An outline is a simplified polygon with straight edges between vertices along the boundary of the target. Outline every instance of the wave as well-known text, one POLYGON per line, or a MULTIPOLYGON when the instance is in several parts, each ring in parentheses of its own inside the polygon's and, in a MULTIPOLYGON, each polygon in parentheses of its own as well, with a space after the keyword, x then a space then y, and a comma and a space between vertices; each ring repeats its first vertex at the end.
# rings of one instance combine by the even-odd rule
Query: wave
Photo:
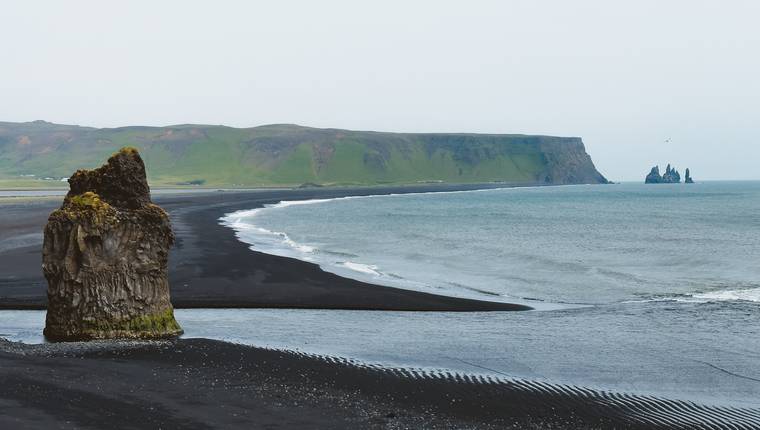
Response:
POLYGON ((760 303, 760 286, 755 287, 747 287, 731 289, 715 290, 704 292, 699 292, 684 294, 680 294, 657 296, 639 300, 633 300, 622 302, 626 303, 666 302, 699 303, 734 302, 749 302, 760 303))
POLYGON ((324 270, 363 281, 416 291, 431 292, 457 297, 483 299, 487 296, 492 300, 497 300, 511 303, 523 300, 464 286, 460 287, 448 288, 406 278, 397 274, 384 272, 379 266, 358 261, 361 257, 355 254, 336 250, 323 249, 317 246, 300 243, 292 239, 287 233, 268 229, 258 226, 255 217, 265 211, 276 210, 299 205, 319 204, 343 200, 375 197, 470 192, 501 190, 505 188, 486 189, 459 191, 431 192, 360 196, 350 196, 327 199, 318 199, 291 201, 282 201, 275 204, 267 204, 260 208, 240 210, 226 214, 218 219, 222 225, 232 228, 240 241, 249 245, 252 250, 280 256, 294 258, 319 264, 324 270))
MULTIPOLYGON (((544 282, 552 282, 540 277, 526 278, 513 274, 504 274, 499 281, 511 288, 510 281, 522 282, 519 295, 503 294, 504 288, 482 288, 480 282, 463 276, 465 285, 443 279, 430 281, 436 276, 421 277, 413 272, 401 276, 391 273, 395 270, 391 263, 383 263, 385 259, 367 257, 349 252, 351 245, 335 245, 330 249, 315 239, 309 244, 299 242, 282 231, 269 230, 258 225, 257 218, 259 214, 295 206, 331 203, 346 200, 385 197, 407 197, 427 195, 494 192, 536 189, 545 187, 522 187, 518 188, 493 188, 470 190, 413 192, 311 199, 307 200, 285 200, 258 208, 231 212, 220 218, 222 224, 233 229, 237 237, 256 251, 303 260, 318 264, 327 271, 366 282, 406 289, 469 298, 527 302, 533 302, 541 299, 526 299, 525 297, 541 297, 544 282)), ((653 301, 689 302, 730 301, 760 302, 760 288, 756 285, 722 285, 720 289, 716 284, 689 285, 685 287, 682 283, 669 283, 663 288, 637 288, 643 285, 650 286, 653 282, 635 273, 616 269, 616 265, 591 264, 582 259, 567 261, 536 251, 509 256, 531 264, 579 273, 604 286, 622 284, 625 288, 615 297, 609 298, 611 303, 653 301)), ((591 304, 592 300, 573 299, 572 292, 565 294, 549 294, 544 299, 550 296, 562 296, 563 300, 551 299, 545 303, 574 307, 591 304)), ((427 251, 413 248, 408 251, 414 254, 427 251)), ((308 237, 312 237, 312 233, 303 233, 308 237)), ((341 209, 332 205, 330 209, 341 209)), ((323 239, 327 243, 333 243, 328 239, 323 239)))
MULTIPOLYGON (((226 214, 218 219, 222 224, 236 231, 238 239, 255 247, 257 243, 251 243, 239 234, 242 231, 256 232, 263 235, 281 238, 283 244, 290 248, 306 253, 313 253, 318 251, 312 246, 300 244, 292 240, 286 233, 268 230, 255 225, 251 219, 265 210, 272 210, 281 209, 293 206, 318 204, 355 199, 364 199, 393 196, 445 195, 450 194, 469 193, 492 192, 508 190, 510 191, 546 188, 545 186, 506 186, 502 187, 484 188, 468 190, 434 191, 364 195, 302 200, 284 200, 274 204, 266 204, 260 208, 240 210, 226 214)), ((553 187, 575 187, 580 185, 570 184, 572 185, 558 185, 553 187)), ((326 253, 343 254, 339 252, 325 250, 326 253)))
MULTIPOLYGON (((252 249, 259 250, 275 255, 292 257, 312 262, 313 258, 308 254, 314 254, 320 251, 316 247, 296 242, 286 233, 267 229, 256 225, 252 219, 265 210, 281 209, 294 206, 324 203, 341 199, 359 198, 363 196, 348 196, 331 199, 318 199, 287 201, 281 201, 275 204, 266 204, 260 208, 240 210, 226 214, 218 219, 222 225, 232 228, 239 240, 250 245, 252 249)), ((335 252, 325 251, 334 254, 341 254, 335 252)))
MULTIPOLYGON (((218 219, 222 224, 233 229, 238 233, 242 231, 254 231, 266 235, 280 237, 283 243, 289 247, 305 252, 316 252, 315 248, 310 246, 296 243, 286 233, 268 230, 252 224, 251 219, 265 210, 273 210, 302 205, 318 204, 355 199, 364 199, 381 197, 396 196, 440 195, 466 193, 491 192, 509 190, 526 190, 542 188, 546 186, 506 186, 504 187, 484 188, 468 190, 435 191, 400 193, 378 194, 302 200, 284 200, 274 204, 266 204, 260 208, 240 210, 226 214, 218 219)), ((251 245, 257 244, 248 242, 238 234, 237 237, 242 241, 251 245)), ((553 187, 572 187, 580 185, 559 185, 553 187)), ((339 252, 325 250, 326 253, 343 254, 339 252)))
POLYGON ((222 224, 233 229, 236 233, 236 237, 243 242, 249 244, 253 248, 261 247, 264 248, 274 248, 266 250, 273 251, 279 245, 293 250, 303 254, 312 254, 318 250, 314 247, 299 243, 293 240, 284 232, 273 231, 258 226, 252 223, 248 220, 258 214, 263 209, 268 207, 237 211, 226 215, 220 218, 222 224), (242 237, 247 234, 256 234, 260 240, 253 240, 249 237, 242 237))
POLYGON ((358 272, 371 275, 377 276, 381 276, 381 274, 378 270, 378 266, 374 265, 365 264, 357 263, 349 261, 339 263, 339 265, 358 272))
POLYGON ((717 301, 743 301, 756 302, 760 303, 760 287, 731 290, 715 291, 703 293, 693 294, 692 297, 698 300, 717 301))
MULTIPOLYGON (((329 256, 338 260, 331 263, 332 266, 345 269, 375 278, 381 278, 385 276, 376 265, 362 263, 352 260, 360 256, 351 253, 322 249, 318 247, 297 242, 286 233, 267 229, 256 225, 254 218, 264 210, 280 209, 292 206, 314 204, 344 199, 368 197, 370 196, 351 196, 332 199, 318 199, 294 201, 284 201, 259 208, 247 210, 242 210, 230 213, 220 218, 222 224, 231 228, 235 231, 238 239, 250 245, 252 249, 276 255, 295 258, 312 262, 317 255, 329 256)), ((404 281, 404 278, 394 275, 387 275, 391 278, 404 281)))

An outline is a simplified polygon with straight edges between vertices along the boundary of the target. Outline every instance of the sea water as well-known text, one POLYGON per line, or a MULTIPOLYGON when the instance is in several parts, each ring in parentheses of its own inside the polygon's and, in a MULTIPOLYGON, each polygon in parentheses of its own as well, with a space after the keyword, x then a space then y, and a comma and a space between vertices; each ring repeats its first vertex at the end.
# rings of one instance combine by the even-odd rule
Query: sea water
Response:
POLYGON ((368 282, 453 296, 531 304, 542 309, 541 303, 596 305, 641 301, 739 301, 760 302, 760 182, 712 182, 696 184, 631 184, 497 189, 474 191, 393 195, 285 202, 263 208, 229 214, 222 221, 236 230, 238 237, 254 250, 316 262, 326 270, 368 282))

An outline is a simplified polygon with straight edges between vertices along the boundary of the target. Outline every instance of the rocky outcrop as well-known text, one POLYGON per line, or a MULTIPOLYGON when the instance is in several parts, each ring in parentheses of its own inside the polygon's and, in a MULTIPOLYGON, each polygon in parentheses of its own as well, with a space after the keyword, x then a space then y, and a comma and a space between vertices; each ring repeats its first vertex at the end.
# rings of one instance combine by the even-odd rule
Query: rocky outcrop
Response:
POLYGON ((675 168, 671 168, 671 164, 668 164, 665 172, 662 176, 660 173, 659 166, 653 167, 650 172, 645 179, 645 183, 649 184, 656 183, 681 183, 681 177, 679 172, 675 168))
POLYGON ((688 184, 692 184, 694 183, 693 179, 690 175, 690 170, 688 167, 685 171, 685 183, 688 184))
POLYGON ((679 183, 681 182, 681 178, 679 173, 675 168, 671 168, 670 164, 668 164, 666 170, 665 174, 663 174, 663 178, 662 178, 664 183, 679 183))
POLYGON ((168 252, 175 239, 166 212, 151 202, 144 164, 138 152, 132 148, 123 148, 108 159, 106 164, 96 170, 79 170, 69 179, 70 189, 60 209, 51 213, 44 232, 43 271, 48 283, 48 308, 44 335, 53 340, 78 340, 112 338, 159 338, 179 335, 183 332, 175 320, 170 300, 167 273, 168 252))
POLYGON ((662 183, 662 177, 659 170, 659 166, 656 166, 651 169, 650 173, 646 176, 645 181, 645 183, 649 184, 654 183, 662 183))

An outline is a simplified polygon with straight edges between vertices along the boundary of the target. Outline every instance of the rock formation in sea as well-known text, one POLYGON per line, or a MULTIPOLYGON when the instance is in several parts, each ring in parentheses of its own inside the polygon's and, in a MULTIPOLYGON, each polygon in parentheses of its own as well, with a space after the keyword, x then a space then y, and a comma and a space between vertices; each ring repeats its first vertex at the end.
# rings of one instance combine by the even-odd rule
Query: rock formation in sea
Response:
POLYGON ((649 184, 652 183, 662 183, 662 177, 659 170, 659 166, 656 166, 651 169, 650 173, 646 176, 645 181, 645 183, 649 184))
POLYGON ((685 171, 685 183, 688 184, 692 184, 694 183, 693 179, 690 175, 690 170, 688 167, 685 171))
POLYGON ((675 168, 671 168, 670 164, 668 164, 666 170, 666 171, 663 175, 662 180, 663 178, 663 183, 681 183, 681 177, 679 173, 675 168))
POLYGON ((681 183, 681 178, 680 173, 674 168, 672 168, 670 164, 668 164, 665 172, 662 176, 660 173, 659 166, 653 167, 650 172, 645 179, 645 183, 649 184, 652 183, 681 183))
POLYGON ((151 202, 144 163, 136 149, 123 148, 110 157, 105 165, 93 170, 79 170, 69 179, 70 189, 61 207, 50 214, 44 233, 43 271, 48 283, 48 307, 44 334, 50 340, 79 340, 113 338, 159 338, 177 336, 183 332, 175 319, 170 299, 167 272, 168 253, 174 239, 167 212, 151 202))

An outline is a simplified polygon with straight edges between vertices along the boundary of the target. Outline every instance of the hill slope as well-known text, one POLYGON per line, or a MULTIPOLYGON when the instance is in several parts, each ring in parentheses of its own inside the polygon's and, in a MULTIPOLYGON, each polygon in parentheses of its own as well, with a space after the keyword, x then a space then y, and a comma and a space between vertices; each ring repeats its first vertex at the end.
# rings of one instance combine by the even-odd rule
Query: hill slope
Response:
POLYGON ((147 165, 152 185, 170 185, 190 182, 213 186, 254 186, 315 184, 334 185, 400 184, 433 181, 464 183, 501 181, 505 182, 561 184, 606 182, 587 154, 580 138, 517 135, 389 133, 310 128, 293 125, 270 125, 244 129, 210 125, 183 125, 164 127, 131 127, 100 129, 35 121, 26 123, 0 123, 0 180, 42 182, 38 178, 67 178, 78 168, 94 168, 121 146, 135 146, 140 150, 147 165))

